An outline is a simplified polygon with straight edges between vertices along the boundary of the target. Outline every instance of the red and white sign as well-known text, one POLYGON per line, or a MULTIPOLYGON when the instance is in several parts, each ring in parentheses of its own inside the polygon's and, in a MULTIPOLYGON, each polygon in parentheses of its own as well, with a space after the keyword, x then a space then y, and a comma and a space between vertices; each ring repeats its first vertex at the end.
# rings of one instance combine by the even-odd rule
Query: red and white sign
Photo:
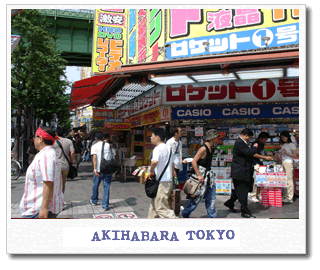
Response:
POLYGON ((127 212, 123 213, 118 213, 114 214, 116 215, 116 218, 138 218, 137 215, 133 212, 127 212))
POLYGON ((196 103, 197 105, 202 104, 251 102, 299 101, 299 78, 291 78, 289 79, 265 79, 251 80, 231 81, 190 84, 182 84, 179 86, 164 86, 164 90, 162 96, 163 105, 184 105, 196 103))
POLYGON ((161 105, 161 88, 157 87, 157 88, 142 95, 137 98, 130 103, 122 107, 118 110, 118 118, 125 118, 130 117, 135 114, 142 112, 161 105))
POLYGON ((171 119, 171 107, 169 106, 163 106, 165 107, 161 107, 160 110, 160 120, 161 122, 170 121, 171 119))
POLYGON ((195 135, 196 137, 203 136, 203 127, 195 127, 195 135))

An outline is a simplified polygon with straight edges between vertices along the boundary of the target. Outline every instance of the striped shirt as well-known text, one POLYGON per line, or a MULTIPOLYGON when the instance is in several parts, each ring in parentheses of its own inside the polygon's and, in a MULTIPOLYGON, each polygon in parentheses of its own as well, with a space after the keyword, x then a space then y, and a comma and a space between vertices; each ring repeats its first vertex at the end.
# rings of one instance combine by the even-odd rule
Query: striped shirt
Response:
POLYGON ((33 161, 29 166, 26 173, 25 186, 24 193, 21 200, 20 205, 20 211, 22 216, 31 215, 37 214, 40 210, 42 205, 43 197, 43 189, 44 181, 49 181, 54 183, 53 187, 53 196, 49 204, 49 211, 55 214, 57 214, 62 211, 63 207, 62 179, 60 163, 55 151, 52 146, 46 146, 36 155, 33 161))

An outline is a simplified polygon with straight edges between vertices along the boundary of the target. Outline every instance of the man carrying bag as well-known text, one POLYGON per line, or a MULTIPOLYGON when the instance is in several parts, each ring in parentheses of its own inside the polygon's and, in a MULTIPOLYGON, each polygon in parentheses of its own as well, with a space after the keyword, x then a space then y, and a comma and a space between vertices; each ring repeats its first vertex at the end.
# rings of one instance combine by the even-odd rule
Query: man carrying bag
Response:
POLYGON ((90 201, 91 204, 95 206, 97 205, 99 191, 98 191, 101 181, 103 181, 103 191, 104 189, 103 199, 101 205, 103 210, 106 211, 110 209, 109 203, 110 193, 110 189, 112 178, 112 162, 107 162, 109 166, 110 172, 107 168, 106 172, 101 164, 104 163, 104 159, 111 161, 111 149, 109 144, 103 142, 104 137, 102 132, 98 131, 95 136, 97 143, 92 146, 91 151, 93 164, 94 174, 92 190, 92 195, 90 201))
POLYGON ((155 197, 151 199, 151 201, 148 214, 148 218, 176 218, 174 211, 170 208, 169 201, 170 196, 173 189, 173 179, 176 175, 172 158, 172 154, 170 149, 164 142, 166 135, 165 129, 159 128, 155 128, 152 132, 151 143, 156 146, 153 151, 150 169, 150 175, 147 181, 152 181, 153 178, 159 182, 157 191, 155 197))
POLYGON ((74 167, 72 165, 75 155, 75 152, 74 147, 72 141, 68 139, 63 137, 64 135, 63 129, 61 127, 57 127, 56 131, 55 132, 59 138, 60 139, 55 141, 53 147, 56 152, 57 155, 60 163, 62 176, 62 186, 63 184, 62 190, 64 194, 65 192, 65 188, 67 176, 70 180, 71 179, 75 178, 77 175, 77 169, 74 167))

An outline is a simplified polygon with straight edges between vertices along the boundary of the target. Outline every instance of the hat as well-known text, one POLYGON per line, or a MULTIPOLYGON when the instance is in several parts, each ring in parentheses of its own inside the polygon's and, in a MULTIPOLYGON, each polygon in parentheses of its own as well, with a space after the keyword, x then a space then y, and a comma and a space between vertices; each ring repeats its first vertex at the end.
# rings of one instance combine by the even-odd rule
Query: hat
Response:
POLYGON ((206 131, 205 135, 205 139, 208 141, 213 139, 219 137, 219 136, 218 132, 214 129, 209 129, 211 130, 206 131))

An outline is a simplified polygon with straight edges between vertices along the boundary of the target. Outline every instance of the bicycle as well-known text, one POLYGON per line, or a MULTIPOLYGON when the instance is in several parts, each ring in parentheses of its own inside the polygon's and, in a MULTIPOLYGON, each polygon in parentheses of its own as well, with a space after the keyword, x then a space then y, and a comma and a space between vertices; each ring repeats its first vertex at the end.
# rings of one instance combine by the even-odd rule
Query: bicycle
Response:
POLYGON ((20 163, 13 158, 11 160, 11 179, 13 180, 17 180, 19 177, 21 173, 21 167, 20 163))

